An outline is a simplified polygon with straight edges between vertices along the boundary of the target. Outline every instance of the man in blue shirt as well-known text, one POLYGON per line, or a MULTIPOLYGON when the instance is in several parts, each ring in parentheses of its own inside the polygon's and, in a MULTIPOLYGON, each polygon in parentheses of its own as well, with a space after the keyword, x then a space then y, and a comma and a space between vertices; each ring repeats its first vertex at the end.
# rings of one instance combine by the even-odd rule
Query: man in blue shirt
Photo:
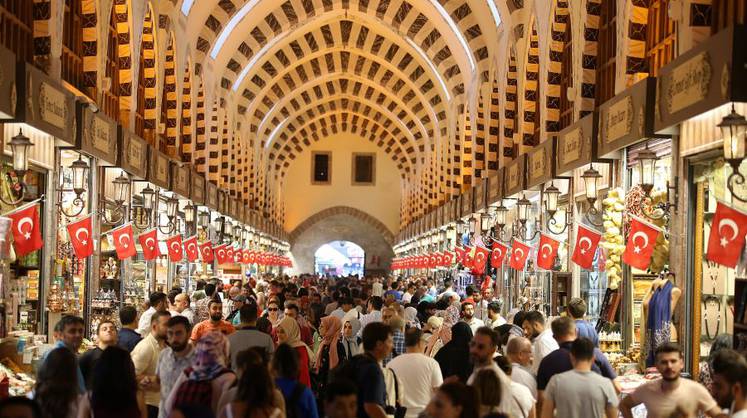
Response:
POLYGON ((387 417, 386 408, 386 386, 383 373, 380 364, 393 349, 393 336, 392 329, 386 324, 379 322, 369 323, 363 330, 362 339, 365 353, 354 358, 355 366, 355 378, 358 389, 358 418, 383 418, 387 417))
POLYGON ((140 340, 142 340, 142 336, 135 331, 138 325, 137 316, 137 310, 132 306, 128 305, 121 308, 119 312, 120 323, 123 325, 119 332, 118 341, 118 345, 129 352, 131 352, 140 340))
MULTIPOLYGON (((69 315, 64 315, 55 326, 54 331, 54 335, 56 342, 53 349, 64 347, 70 349, 77 357, 78 351, 82 343, 84 331, 84 323, 83 319, 77 316, 69 315)), ((82 394, 86 392, 85 380, 81 371, 80 366, 77 369, 78 390, 82 394)), ((46 358, 51 350, 44 354, 40 367, 46 367, 46 358)))
POLYGON ((575 320, 577 337, 583 337, 592 341, 595 347, 599 348, 599 337, 594 327, 587 321, 584 318, 587 308, 585 301, 580 298, 572 298, 569 303, 566 309, 569 316, 575 320))

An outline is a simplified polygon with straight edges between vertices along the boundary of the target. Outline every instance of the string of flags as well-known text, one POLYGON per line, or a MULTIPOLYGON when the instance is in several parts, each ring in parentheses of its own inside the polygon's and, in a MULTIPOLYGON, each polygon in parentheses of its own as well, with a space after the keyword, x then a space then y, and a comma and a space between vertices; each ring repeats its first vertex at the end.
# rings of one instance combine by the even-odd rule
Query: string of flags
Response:
MULTIPOLYGON (((199 243, 196 235, 184 239, 178 234, 165 239, 168 259, 172 262, 180 262, 185 259, 190 262, 201 260, 207 264, 216 260, 221 264, 231 263, 248 264, 256 264, 267 266, 292 267, 292 261, 287 257, 262 251, 240 248, 237 243, 215 246, 209 241, 199 243)), ((39 202, 31 202, 5 215, 12 220, 11 229, 15 254, 20 257, 43 248, 43 242, 39 219, 39 202)), ((92 223, 92 213, 82 218, 70 223, 66 227, 75 256, 82 259, 94 254, 94 245, 92 223)), ((137 255, 136 243, 132 223, 128 223, 104 233, 110 234, 118 259, 124 260, 137 255)), ((143 258, 147 261, 155 259, 161 256, 157 231, 154 227, 139 234, 136 239, 142 250, 143 258)))

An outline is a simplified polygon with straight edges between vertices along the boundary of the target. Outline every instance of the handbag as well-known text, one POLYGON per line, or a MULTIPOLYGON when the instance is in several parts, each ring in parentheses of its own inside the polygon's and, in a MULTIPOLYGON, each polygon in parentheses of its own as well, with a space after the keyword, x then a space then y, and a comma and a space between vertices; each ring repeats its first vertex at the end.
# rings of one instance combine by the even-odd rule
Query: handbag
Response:
POLYGON ((394 377, 395 393, 395 404, 392 408, 391 406, 387 408, 394 414, 394 418, 404 418, 406 414, 407 408, 401 405, 399 399, 400 399, 399 390, 399 386, 398 379, 396 374, 393 369, 388 369, 394 377), (393 408, 393 411, 390 409, 393 408))

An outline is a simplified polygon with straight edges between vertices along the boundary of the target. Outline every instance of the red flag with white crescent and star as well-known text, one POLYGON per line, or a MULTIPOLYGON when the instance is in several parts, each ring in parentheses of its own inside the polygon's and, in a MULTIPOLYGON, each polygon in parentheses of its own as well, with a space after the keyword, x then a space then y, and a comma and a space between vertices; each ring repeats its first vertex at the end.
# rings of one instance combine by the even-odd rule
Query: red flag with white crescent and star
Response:
POLYGON ((234 255, 235 250, 233 246, 233 244, 227 244, 225 248, 226 259, 225 263, 234 263, 235 261, 235 253, 234 255))
POLYGON ((544 234, 541 234, 539 244, 539 249, 537 253, 536 260, 537 266, 545 270, 552 270, 560 243, 557 241, 544 234))
POLYGON ((600 240, 603 235, 599 232, 582 225, 578 225, 576 237, 576 241, 572 255, 571 260, 583 269, 591 270, 593 266, 593 260, 600 240))
POLYGON ((190 237, 183 241, 184 251, 189 262, 194 262, 198 260, 200 252, 198 247, 197 240, 197 235, 190 237))
POLYGON ((166 239, 166 241, 168 252, 168 257, 171 262, 178 262, 182 260, 183 256, 183 246, 182 239, 181 235, 178 234, 166 239))
POLYGON ((465 255, 465 249, 464 249, 460 247, 456 247, 455 250, 455 262, 458 264, 462 263, 464 259, 465 255))
POLYGON ((155 259, 161 255, 157 237, 157 230, 154 228, 150 230, 139 235, 138 240, 141 246, 143 254, 143 258, 147 261, 155 259))
POLYGON ((474 249, 471 247, 467 247, 466 246, 464 255, 462 261, 462 265, 464 268, 471 269, 474 265, 474 258, 473 253, 474 249))
POLYGON ((747 233, 747 214, 726 205, 717 200, 717 207, 711 225, 706 256, 708 260, 725 266, 730 268, 734 268, 738 262, 742 252, 745 242, 745 236, 747 233))
POLYGON ((212 245, 212 241, 206 241, 199 245, 201 258, 204 263, 211 263, 214 259, 214 254, 212 245))
POLYGON ((255 251, 250 251, 252 250, 248 251, 248 262, 249 264, 253 264, 256 263, 256 255, 257 255, 255 251))
POLYGON ((92 216, 89 215, 84 218, 73 223, 67 224, 67 229, 75 255, 79 258, 85 258, 93 254, 94 248, 92 236, 92 216))
POLYGON ((496 268, 500 268, 503 264, 505 257, 508 252, 508 247, 503 244, 498 242, 494 242, 492 246, 491 263, 491 267, 496 268))
POLYGON ((21 257, 27 254, 40 249, 43 247, 39 217, 38 204, 34 204, 26 208, 19 210, 7 215, 12 221, 12 226, 13 244, 16 256, 21 257))
POLYGON ((512 252, 509 266, 515 270, 524 270, 529 255, 531 251, 531 247, 528 245, 518 240, 514 239, 512 247, 512 252))
POLYGON ((215 259, 217 260, 218 264, 224 264, 227 262, 226 245, 227 244, 222 244, 214 248, 215 259))
POLYGON ((491 251, 482 246, 476 246, 472 270, 474 274, 475 273, 479 275, 484 274, 490 252, 491 251))
POLYGON ((245 264, 250 264, 250 250, 246 249, 245 248, 242 252, 241 250, 241 263, 247 265, 245 264))
POLYGON ((650 263, 658 236, 661 231, 659 228, 644 221, 634 216, 631 216, 630 228, 625 250, 622 255, 622 261, 631 266, 641 270, 646 270, 650 263))
POLYGON ((112 231, 111 234, 114 245, 117 255, 120 260, 124 260, 136 255, 136 250, 134 240, 132 224, 129 223, 112 231))
POLYGON ((443 256, 442 266, 447 267, 451 267, 452 264, 454 259, 454 255, 453 253, 449 251, 445 251, 443 255, 443 256))

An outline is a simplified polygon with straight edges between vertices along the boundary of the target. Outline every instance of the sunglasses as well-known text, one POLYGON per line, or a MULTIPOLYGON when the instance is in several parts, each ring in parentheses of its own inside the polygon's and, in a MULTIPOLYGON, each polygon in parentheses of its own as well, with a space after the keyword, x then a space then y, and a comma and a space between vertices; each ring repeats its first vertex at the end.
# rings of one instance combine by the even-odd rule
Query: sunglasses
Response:
POLYGON ((266 310, 271 311, 278 311, 278 308, 269 308, 266 310))

